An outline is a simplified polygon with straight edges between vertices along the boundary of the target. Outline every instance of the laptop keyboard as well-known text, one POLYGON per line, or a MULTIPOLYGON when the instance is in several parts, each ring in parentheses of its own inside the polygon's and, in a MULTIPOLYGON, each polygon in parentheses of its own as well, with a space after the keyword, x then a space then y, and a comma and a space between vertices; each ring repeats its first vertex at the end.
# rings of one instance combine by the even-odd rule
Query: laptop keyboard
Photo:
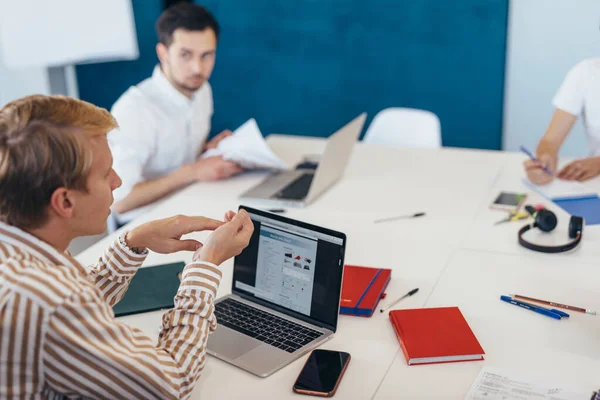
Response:
POLYGON ((314 177, 314 174, 310 173, 305 174, 301 175, 277 193, 275 195, 276 198, 285 199, 300 200, 304 199, 307 195, 314 177))
POLYGON ((218 324, 222 325, 263 342, 291 353, 299 349, 324 334, 308 328, 234 300, 229 298, 214 305, 218 324))

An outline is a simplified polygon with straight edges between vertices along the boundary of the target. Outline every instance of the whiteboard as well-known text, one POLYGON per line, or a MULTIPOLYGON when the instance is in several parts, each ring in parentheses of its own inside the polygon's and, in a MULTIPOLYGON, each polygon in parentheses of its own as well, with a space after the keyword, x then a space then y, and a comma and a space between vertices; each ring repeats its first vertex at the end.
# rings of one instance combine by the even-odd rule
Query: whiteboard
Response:
POLYGON ((2 49, 2 59, 8 68, 19 68, 37 66, 59 66, 77 63, 136 59, 139 53, 131 0, 0 0, 0 40, 3 44, 2 49))

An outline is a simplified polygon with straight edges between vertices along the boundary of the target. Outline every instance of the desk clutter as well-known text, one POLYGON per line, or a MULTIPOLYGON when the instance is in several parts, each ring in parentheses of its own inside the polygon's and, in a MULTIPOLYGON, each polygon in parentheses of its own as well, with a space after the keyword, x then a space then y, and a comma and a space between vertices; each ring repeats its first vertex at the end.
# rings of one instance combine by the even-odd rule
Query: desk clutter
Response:
POLYGON ((551 318, 559 320, 563 318, 569 318, 569 314, 555 309, 547 309, 547 308, 522 301, 516 300, 509 296, 504 296, 504 295, 499 298, 503 301, 522 308, 544 315, 551 318))
POLYGON ((582 183, 575 181, 569 181, 558 179, 554 179, 551 183, 544 185, 532 185, 529 181, 525 180, 526 185, 530 187, 535 191, 554 203, 571 215, 578 215, 585 219, 588 225, 593 225, 600 224, 600 198, 597 192, 588 188, 582 183))
MULTIPOLYGON (((484 360, 485 351, 458 306, 430 308, 394 309, 389 312, 389 320, 407 364, 411 366, 484 360)), ((321 260, 314 247, 308 254, 309 243, 299 242, 302 237, 295 234, 311 232, 324 238, 332 234, 343 234, 312 226, 277 215, 279 210, 261 211, 242 206, 248 211, 261 230, 262 243, 270 248, 268 255, 270 262, 280 261, 290 280, 288 289, 284 278, 283 288, 285 292, 303 294, 309 287, 306 281, 320 265, 321 260), (291 229, 301 229, 294 233, 291 229)), ((342 285, 339 297, 339 315, 364 317, 366 324, 384 298, 392 276, 392 269, 344 264, 342 285)), ((172 299, 178 285, 177 272, 181 272, 185 264, 181 262, 142 269, 132 281, 128 294, 115 308, 116 316, 173 307, 172 299), (145 297, 137 292, 144 291, 144 287, 154 287, 145 297), (148 279, 162 282, 159 286, 149 284, 148 279), (143 307, 138 304, 138 297, 148 304, 143 307)), ((233 302, 240 310, 226 303, 232 300, 225 297, 225 301, 217 301, 215 312, 220 326, 235 330, 267 344, 280 346, 276 339, 269 339, 275 331, 270 326, 284 322, 277 322, 266 314, 261 316, 252 314, 252 303, 240 304, 233 302)), ((492 368, 485 366, 468 394, 467 399, 489 399, 492 394, 503 399, 516 399, 521 397, 509 397, 514 385, 526 386, 531 396, 526 398, 571 399, 566 392, 555 392, 552 397, 543 397, 544 387, 526 383, 523 378, 502 376, 494 373, 492 368)), ((571 311, 595 316, 594 310, 517 294, 499 296, 502 301, 556 320, 569 319, 571 311)), ((294 358, 293 354, 308 343, 318 343, 320 332, 297 325, 300 333, 296 338, 288 335, 280 348, 289 353, 290 360, 294 358), (301 336, 301 342, 291 343, 301 336)), ((545 224, 556 226, 556 217, 552 214, 544 214, 545 208, 526 206, 526 218, 533 217, 542 230, 545 224)), ((388 309, 397 307, 398 302, 417 293, 419 289, 415 288, 402 296, 391 300, 379 309, 382 313, 388 309)), ((514 211, 509 213, 509 220, 520 219, 524 212, 514 211)), ((214 339, 209 342, 209 353, 228 359, 210 347, 215 344, 214 339)), ((235 288, 251 289, 248 285, 237 282, 235 288)), ((264 373, 245 366, 248 371, 258 375, 264 373)), ((334 242, 345 243, 339 239, 328 238, 334 242)), ((236 260, 234 271, 239 267, 236 260)))
POLYGON ((563 244, 553 246, 537 244, 531 241, 526 238, 526 233, 532 230, 539 230, 546 233, 552 232, 558 226, 558 219, 556 214, 541 205, 534 206, 526 205, 524 211, 517 209, 508 212, 508 216, 494 223, 497 225, 533 218, 533 223, 522 226, 517 234, 518 238, 518 243, 523 247, 533 251, 545 253, 560 253, 570 251, 574 249, 582 242, 584 226, 588 222, 580 216, 572 215, 569 220, 568 235, 569 240, 563 244))
POLYGON ((552 246, 535 244, 524 237, 525 233, 533 229, 539 229, 540 231, 548 233, 553 231, 557 227, 558 220, 556 216, 552 211, 544 209, 538 210, 530 206, 525 206, 527 211, 534 219, 534 224, 523 226, 518 232, 518 240, 520 245, 531 250, 544 253, 560 253, 572 250, 579 245, 583 236, 583 231, 585 223, 583 217, 572 215, 569 221, 568 236, 570 240, 564 244, 552 246))
POLYGON ((593 310, 563 304, 545 300, 541 300, 529 297, 518 295, 511 295, 509 296, 501 296, 500 299, 506 302, 535 312, 555 319, 570 318, 569 314, 555 308, 560 308, 586 314, 595 315, 597 313, 593 310), (538 303, 554 307, 554 308, 550 309, 534 303, 538 303))
MULTIPOLYGON (((484 352, 472 331, 458 307, 448 307, 444 308, 431 308, 400 310, 394 310, 389 312, 390 321, 409 365, 478 360, 482 360, 484 352)), ((367 317, 371 317, 383 297, 391 277, 391 270, 387 269, 350 265, 345 265, 343 283, 340 304, 340 314, 367 317)), ((381 309, 381 313, 399 301, 418 292, 417 287, 381 309)))
MULTIPOLYGON (((310 215, 315 226, 288 217, 301 214, 294 205, 265 203, 264 211, 241 206, 248 211, 255 225, 256 236, 247 249, 233 260, 231 294, 215 299, 216 330, 208 339, 208 355, 225 360, 214 369, 222 374, 232 365, 271 382, 269 375, 281 368, 293 375, 317 371, 320 364, 313 360, 312 352, 332 351, 353 356, 346 375, 354 374, 365 365, 365 354, 359 350, 352 335, 359 335, 362 342, 377 329, 378 336, 369 365, 386 371, 385 380, 399 380, 395 373, 406 368, 412 376, 434 376, 439 373, 451 375, 462 368, 474 372, 459 394, 470 400, 589 399, 594 387, 573 387, 533 378, 514 370, 499 370, 496 366, 503 365, 502 354, 471 304, 441 298, 432 294, 448 275, 445 271, 431 287, 410 288, 410 279, 420 280, 421 276, 405 276, 392 264, 354 264, 345 257, 347 245, 362 246, 366 236, 348 242, 342 229, 334 231, 320 225, 319 215, 310 215), (328 319, 329 326, 323 328, 323 319, 328 319), (303 357, 307 359, 300 363, 292 361, 303 357), (324 264, 330 277, 324 276, 324 264)), ((548 209, 550 202, 540 202, 533 194, 516 191, 497 194, 490 213, 480 226, 499 235, 505 234, 514 250, 524 252, 519 246, 546 253, 565 252, 576 249, 582 241, 585 220, 572 217, 569 232, 560 232, 559 219, 567 219, 548 209), (559 246, 544 246, 544 235, 558 235, 559 246)), ((562 334, 568 329, 575 329, 582 320, 593 321, 597 305, 565 297, 543 294, 531 285, 519 288, 520 295, 494 290, 485 294, 487 303, 508 320, 500 323, 508 324, 513 313, 522 313, 522 323, 533 331, 549 324, 562 334)), ((393 209, 366 211, 360 217, 370 234, 392 235, 410 225, 439 227, 435 220, 444 215, 435 206, 421 207, 410 204, 398 210, 393 209)), ((235 141, 257 139, 255 122, 251 121, 241 128, 220 150, 235 155, 235 141)), ((304 157, 289 164, 305 170, 318 168, 318 160, 304 157)), ((340 390, 348 390, 348 379, 344 382, 339 374, 335 384, 342 380, 340 390)), ((291 393, 294 380, 284 374, 291 393)), ((171 302, 174 291, 171 287, 169 296, 160 297, 171 302)), ((333 213, 330 221, 343 218, 333 213)), ((566 191, 558 187, 547 192, 566 191)), ((132 290, 140 283, 132 280, 132 290)), ((371 398, 379 399, 378 389, 371 398)), ((457 392, 446 398, 459 398, 457 392)), ((314 391, 311 382, 306 391, 314 391)), ((383 392, 382 398, 394 398, 383 392)), ((485 202, 479 209, 487 211, 485 202)), ((146 271, 160 273, 159 268, 146 271)), ((457 287, 468 291, 467 285, 457 287)), ((527 257, 536 257, 527 251, 527 257)), ((396 243, 394 236, 389 243, 396 243)))

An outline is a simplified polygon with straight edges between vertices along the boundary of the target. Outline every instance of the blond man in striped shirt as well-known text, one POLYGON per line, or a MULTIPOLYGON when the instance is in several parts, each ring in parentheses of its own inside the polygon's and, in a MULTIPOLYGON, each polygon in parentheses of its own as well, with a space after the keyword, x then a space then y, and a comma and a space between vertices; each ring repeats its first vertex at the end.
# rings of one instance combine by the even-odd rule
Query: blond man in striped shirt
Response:
POLYGON ((117 125, 108 112, 85 102, 63 97, 32 96, 12 102, 0 110, 0 398, 30 398, 175 399, 188 398, 205 364, 207 335, 216 327, 213 302, 221 278, 220 263, 239 253, 247 244, 254 228, 246 212, 227 214, 224 222, 202 217, 177 216, 144 224, 120 236, 92 267, 83 267, 65 251, 72 238, 104 232, 113 199, 112 193, 122 182, 114 171, 106 134, 117 125), (149 249, 162 254, 185 250, 195 251, 193 261, 185 267, 173 309, 164 314, 158 343, 154 343, 142 332, 115 319, 111 307, 123 297, 130 281, 146 257, 149 249), (183 234, 202 230, 214 230, 203 245, 195 240, 179 240, 183 234))

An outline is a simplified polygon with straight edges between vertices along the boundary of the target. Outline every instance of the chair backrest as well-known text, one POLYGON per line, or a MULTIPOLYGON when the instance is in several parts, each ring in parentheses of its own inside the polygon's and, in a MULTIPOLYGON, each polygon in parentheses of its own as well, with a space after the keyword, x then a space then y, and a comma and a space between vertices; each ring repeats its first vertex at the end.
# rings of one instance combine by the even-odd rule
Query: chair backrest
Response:
POLYGON ((107 222, 107 232, 108 234, 112 234, 114 232, 118 229, 118 223, 115 214, 115 212, 111 210, 111 212, 108 217, 107 222))
POLYGON ((369 126, 365 135, 363 141, 367 143, 383 144, 402 147, 438 148, 442 146, 441 135, 441 127, 439 118, 432 112, 423 110, 407 108, 388 108, 379 112, 374 118, 369 126))

